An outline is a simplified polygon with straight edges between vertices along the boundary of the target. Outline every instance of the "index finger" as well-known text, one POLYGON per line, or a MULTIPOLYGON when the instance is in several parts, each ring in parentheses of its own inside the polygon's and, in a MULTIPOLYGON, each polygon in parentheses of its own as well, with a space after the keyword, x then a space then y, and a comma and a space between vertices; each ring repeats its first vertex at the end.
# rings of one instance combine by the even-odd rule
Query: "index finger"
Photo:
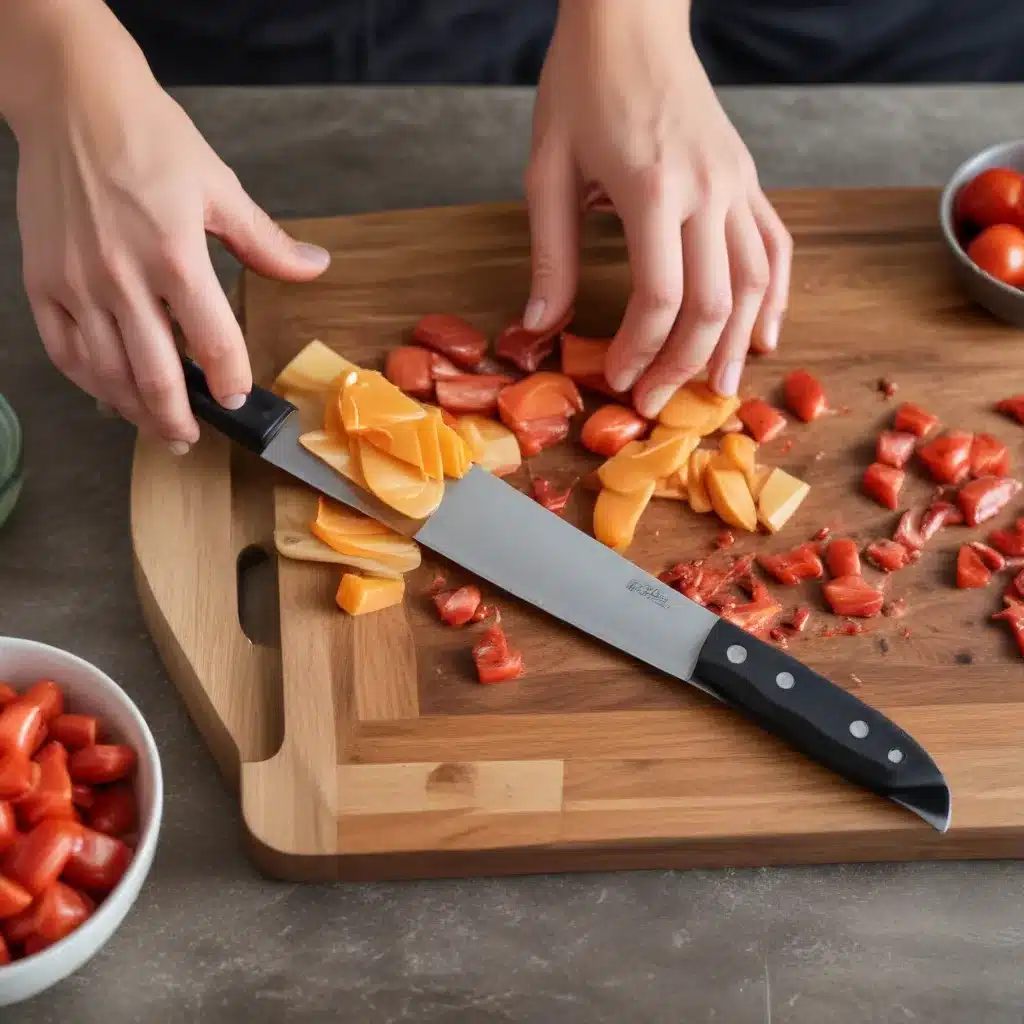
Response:
POLYGON ((242 407, 252 387, 252 371, 243 333, 226 296, 217 278, 204 246, 200 270, 177 284, 164 296, 188 343, 189 351, 204 371, 210 391, 216 400, 230 410, 242 407))
POLYGON ((606 374, 610 386, 617 391, 628 391, 650 364, 663 346, 678 316, 683 294, 681 219, 678 207, 661 192, 645 195, 643 186, 632 183, 626 189, 610 193, 610 197, 622 220, 632 278, 632 288, 624 316, 607 355, 606 374))

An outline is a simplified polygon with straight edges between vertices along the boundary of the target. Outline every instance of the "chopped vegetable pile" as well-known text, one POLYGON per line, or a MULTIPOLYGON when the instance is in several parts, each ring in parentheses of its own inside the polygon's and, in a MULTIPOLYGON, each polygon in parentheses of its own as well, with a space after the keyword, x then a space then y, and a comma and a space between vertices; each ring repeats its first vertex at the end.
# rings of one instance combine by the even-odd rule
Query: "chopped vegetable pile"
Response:
POLYGON ((56 683, 44 679, 21 693, 0 682, 0 966, 31 956, 72 933, 94 913, 97 905, 118 885, 132 858, 139 816, 133 782, 137 754, 131 747, 109 742, 99 719, 65 710, 63 693, 56 683))
MULTIPOLYGON (((446 479, 463 477, 472 463, 500 477, 514 473, 540 452, 566 442, 579 416, 579 444, 604 461, 582 482, 594 491, 593 536, 618 552, 627 552, 651 501, 671 500, 699 515, 716 515, 723 527, 714 544, 720 553, 740 536, 782 532, 811 491, 809 484, 763 459, 762 447, 792 428, 785 413, 761 397, 719 397, 703 379, 687 382, 669 401, 652 424, 608 387, 603 371, 610 340, 580 336, 565 330, 572 317, 543 334, 512 324, 496 338, 492 357, 486 335, 454 314, 429 314, 386 357, 383 374, 355 366, 314 340, 283 369, 273 388, 296 404, 308 428, 300 442, 326 463, 410 519, 426 519, 442 501, 446 479), (585 391, 613 399, 583 417, 585 391), (560 370, 543 368, 557 356, 560 370)), ((876 438, 874 460, 862 471, 861 491, 881 506, 897 512, 910 475, 926 474, 940 486, 928 504, 903 510, 892 534, 861 545, 849 537, 830 538, 828 527, 788 551, 730 557, 720 554, 672 567, 660 578, 739 625, 783 645, 807 628, 812 610, 801 605, 787 617, 754 568, 782 587, 819 579, 823 601, 833 614, 851 620, 905 614, 905 600, 886 598, 887 581, 920 558, 928 542, 946 526, 975 527, 997 516, 1019 492, 1007 445, 991 434, 942 427, 936 415, 905 401, 876 438), (884 574, 877 586, 863 576, 861 553, 870 568, 884 574)), ((308 534, 278 537, 278 550, 286 556, 345 565, 336 603, 352 616, 400 605, 406 595, 402 576, 421 565, 417 543, 361 515, 322 499, 308 534)), ((962 546, 955 575, 958 586, 977 589, 1024 556, 1024 517, 1011 529, 996 530, 985 544, 972 538, 962 546)), ((831 407, 824 386, 805 369, 795 369, 780 380, 783 405, 802 430, 813 430, 816 420, 851 410, 831 407)), ((472 649, 480 682, 518 678, 524 671, 521 653, 512 649, 496 620, 472 649)), ((449 590, 434 588, 430 596, 442 621, 457 629, 492 617, 475 585, 449 590)), ((529 472, 529 494, 555 515, 564 514, 574 488, 529 472)), ((1024 599, 1011 584, 1006 593, 1007 611, 998 614, 1021 639, 1024 599)), ((1024 395, 1000 400, 995 410, 1024 424, 1024 395)), ((850 621, 821 635, 854 635, 864 628, 850 621)), ((898 385, 884 378, 876 386, 885 399, 895 396, 898 385)))

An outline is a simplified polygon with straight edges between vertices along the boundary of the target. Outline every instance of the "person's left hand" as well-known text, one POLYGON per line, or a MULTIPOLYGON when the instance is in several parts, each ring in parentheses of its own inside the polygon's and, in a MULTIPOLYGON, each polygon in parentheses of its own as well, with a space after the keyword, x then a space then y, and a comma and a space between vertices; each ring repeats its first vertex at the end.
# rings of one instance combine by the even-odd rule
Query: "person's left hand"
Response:
POLYGON ((558 22, 541 76, 534 115, 533 149, 525 180, 532 238, 533 282, 523 321, 527 329, 551 328, 572 306, 578 282, 580 209, 604 195, 623 221, 633 291, 607 358, 606 375, 613 390, 630 390, 640 413, 655 417, 677 388, 707 367, 710 385, 722 395, 736 394, 749 345, 764 352, 775 348, 788 297, 791 237, 760 187, 752 158, 722 108, 690 42, 686 0, 562 0, 558 22))

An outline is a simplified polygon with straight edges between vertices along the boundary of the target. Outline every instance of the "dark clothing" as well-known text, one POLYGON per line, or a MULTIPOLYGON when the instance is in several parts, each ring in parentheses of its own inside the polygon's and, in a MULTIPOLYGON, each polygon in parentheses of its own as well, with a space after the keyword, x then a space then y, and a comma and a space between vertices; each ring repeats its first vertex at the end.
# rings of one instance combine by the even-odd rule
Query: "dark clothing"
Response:
MULTIPOLYGON (((380 83, 535 84, 556 18, 557 0, 162 0, 107 0, 146 53, 158 78, 166 85, 209 84, 299 84, 341 82, 380 83)), ((693 0, 693 38, 714 84, 793 84, 1024 81, 1024 0, 693 0)))

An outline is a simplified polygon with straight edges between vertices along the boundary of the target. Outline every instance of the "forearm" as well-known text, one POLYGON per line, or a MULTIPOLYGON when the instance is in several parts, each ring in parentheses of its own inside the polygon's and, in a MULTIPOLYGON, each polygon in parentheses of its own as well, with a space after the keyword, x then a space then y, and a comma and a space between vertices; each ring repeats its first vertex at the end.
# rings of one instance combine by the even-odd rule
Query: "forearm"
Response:
POLYGON ((147 67, 142 53, 102 0, 6 0, 0 7, 0 114, 18 135, 35 119, 43 117, 66 97, 69 89, 88 89, 88 82, 147 67))

